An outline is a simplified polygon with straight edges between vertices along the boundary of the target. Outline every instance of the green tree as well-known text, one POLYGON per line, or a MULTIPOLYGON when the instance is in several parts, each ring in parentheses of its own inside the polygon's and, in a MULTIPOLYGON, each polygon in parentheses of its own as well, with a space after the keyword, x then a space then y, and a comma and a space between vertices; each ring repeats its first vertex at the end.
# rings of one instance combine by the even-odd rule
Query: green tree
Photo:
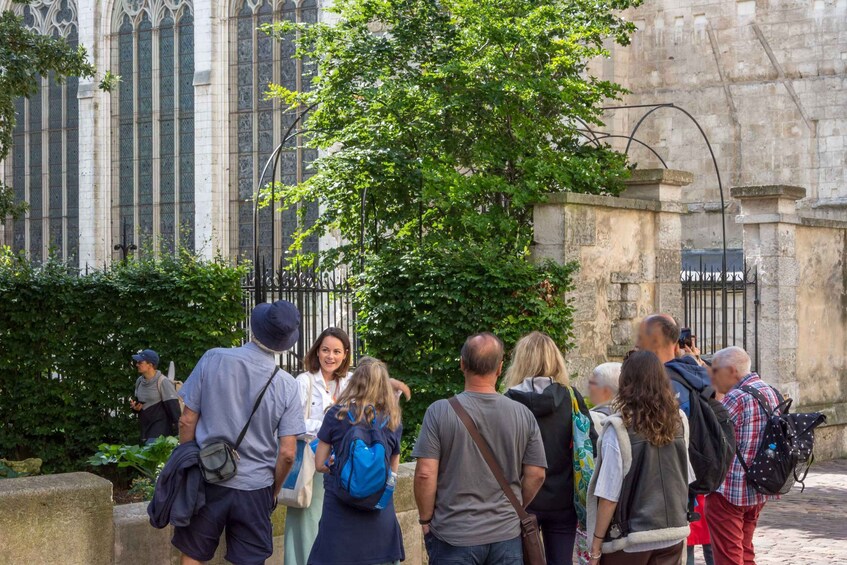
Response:
POLYGON ((581 122, 600 124, 600 102, 621 95, 623 88, 588 73, 588 61, 608 55, 604 41, 627 44, 634 27, 617 14, 640 0, 338 0, 328 10, 336 14, 336 23, 302 24, 287 22, 263 27, 282 41, 295 41, 298 56, 313 70, 309 86, 299 93, 273 84, 268 96, 280 98, 296 113, 310 108, 305 124, 312 145, 329 151, 314 163, 314 175, 300 185, 275 187, 287 208, 303 202, 320 202, 322 212, 317 222, 298 235, 336 229, 351 243, 337 251, 341 260, 359 240, 361 205, 367 202, 367 247, 441 241, 484 242, 519 255, 531 239, 531 204, 550 192, 618 193, 627 170, 625 157, 604 146, 582 145, 578 131, 581 122))
MULTIPOLYGON (((16 122, 15 102, 18 97, 29 97, 36 93, 41 77, 52 73, 56 80, 61 82, 70 76, 89 78, 95 76, 95 68, 88 61, 85 49, 81 46, 75 48, 70 46, 64 38, 42 35, 26 27, 22 18, 17 16, 10 10, 0 11, 0 90, 0 162, 7 157, 12 145, 12 137, 16 122)), ((13 190, 0 179, 0 224, 9 215, 15 218, 25 212, 27 204, 15 201, 13 190)), ((108 72, 100 84, 101 89, 109 90, 118 78, 108 72)), ((17 3, 26 4, 27 0, 13 0, 17 3)))

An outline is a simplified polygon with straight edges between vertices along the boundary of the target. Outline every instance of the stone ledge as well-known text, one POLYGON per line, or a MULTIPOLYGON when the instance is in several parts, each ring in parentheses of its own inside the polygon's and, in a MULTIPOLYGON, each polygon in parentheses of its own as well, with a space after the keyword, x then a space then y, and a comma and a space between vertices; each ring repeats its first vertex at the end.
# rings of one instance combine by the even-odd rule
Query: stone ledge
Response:
POLYGON ((800 216, 796 214, 774 213, 762 213, 758 214, 741 214, 736 216, 735 221, 739 224, 761 224, 778 223, 799 225, 802 221, 800 216))
POLYGON ((686 186, 690 184, 694 181, 694 176, 691 172, 671 169, 636 169, 631 172, 631 177, 623 182, 626 184, 632 186, 650 184, 662 184, 676 186, 686 186))
POLYGON ((835 220, 820 218, 800 217, 800 225, 808 227, 826 228, 839 229, 843 229, 847 230, 847 221, 835 220))
POLYGON ((687 206, 679 202, 661 202, 653 200, 647 200, 601 195, 586 194, 567 192, 553 193, 546 195, 546 200, 540 204, 564 205, 568 204, 640 211, 663 212, 682 214, 688 214, 687 206))
POLYGON ((794 200, 799 200, 806 197, 806 189, 803 187, 788 185, 758 185, 756 186, 742 186, 732 187, 730 190, 731 197, 739 200, 750 199, 775 198, 782 198, 794 200))
POLYGON ((85 472, 45 475, 5 480, 0 481, 0 497, 15 497, 19 496, 34 497, 61 495, 65 493, 94 492, 100 491, 111 500, 112 488, 112 483, 104 478, 85 472))

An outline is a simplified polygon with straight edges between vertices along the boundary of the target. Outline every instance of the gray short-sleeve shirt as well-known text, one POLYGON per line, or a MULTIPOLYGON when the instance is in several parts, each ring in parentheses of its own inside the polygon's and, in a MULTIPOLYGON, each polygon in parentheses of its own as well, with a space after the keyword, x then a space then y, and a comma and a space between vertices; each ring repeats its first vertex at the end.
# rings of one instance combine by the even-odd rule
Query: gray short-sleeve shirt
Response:
MULTIPOLYGON (((439 459, 435 513, 430 528, 435 536, 451 545, 464 547, 494 543, 512 539, 520 535, 520 525, 515 510, 505 496, 466 429, 446 400, 440 400, 428 407, 413 454, 415 458, 439 459)), ((539 428, 533 415, 526 407, 501 395, 464 392, 457 397, 477 426, 482 436, 489 444, 519 500, 521 496, 522 465, 548 466, 539 428)))
MULTIPOLYGON (((252 342, 241 347, 212 349, 205 353, 179 392, 186 406, 199 414, 195 435, 196 442, 202 447, 217 441, 227 441, 233 445, 250 415, 256 399, 276 367, 273 355, 261 350, 252 342)), ((302 404, 299 398, 299 388, 293 377, 280 369, 267 390, 238 451, 239 457, 237 476, 219 485, 240 490, 258 490, 272 485, 279 444, 279 437, 305 434, 302 404)))

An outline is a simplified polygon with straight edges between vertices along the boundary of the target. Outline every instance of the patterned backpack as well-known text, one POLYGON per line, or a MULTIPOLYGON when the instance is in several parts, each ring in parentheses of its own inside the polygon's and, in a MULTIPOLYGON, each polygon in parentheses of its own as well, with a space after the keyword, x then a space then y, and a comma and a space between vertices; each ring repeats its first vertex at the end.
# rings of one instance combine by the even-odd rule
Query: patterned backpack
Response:
POLYGON ((747 465, 738 449, 736 455, 745 471, 747 483, 763 495, 779 495, 788 493, 797 481, 801 484, 801 493, 805 487, 804 481, 813 461, 814 429, 826 421, 826 416, 820 413, 788 414, 793 399, 785 399, 776 391, 779 403, 773 410, 762 393, 749 385, 740 388, 754 397, 767 416, 760 445, 752 461, 747 465))

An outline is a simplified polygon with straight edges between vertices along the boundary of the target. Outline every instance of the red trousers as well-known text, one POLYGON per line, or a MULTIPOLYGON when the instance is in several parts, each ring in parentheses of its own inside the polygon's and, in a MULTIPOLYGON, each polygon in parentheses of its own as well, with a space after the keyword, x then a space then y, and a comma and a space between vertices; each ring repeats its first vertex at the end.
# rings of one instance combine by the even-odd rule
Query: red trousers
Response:
POLYGON ((715 565, 755 565, 755 554, 752 541, 754 532, 764 503, 754 506, 736 506, 730 503, 720 493, 714 493, 706 497, 705 515, 711 536, 711 542, 715 565))

